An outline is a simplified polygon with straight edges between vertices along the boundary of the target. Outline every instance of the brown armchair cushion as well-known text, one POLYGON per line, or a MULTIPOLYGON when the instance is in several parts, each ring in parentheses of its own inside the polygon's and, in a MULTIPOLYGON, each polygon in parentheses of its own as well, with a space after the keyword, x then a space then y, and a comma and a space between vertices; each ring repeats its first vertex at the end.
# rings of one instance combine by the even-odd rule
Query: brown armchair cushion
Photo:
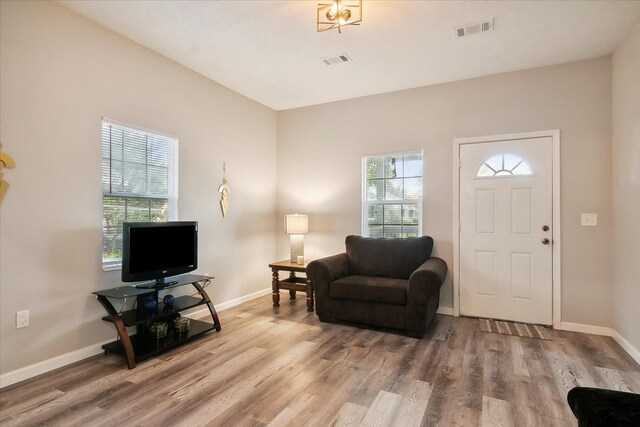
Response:
POLYGON ((429 235, 415 238, 395 239, 366 238, 359 236, 351 235, 346 237, 346 252, 349 260, 350 274, 361 276, 372 276, 405 279, 409 279, 411 274, 430 257, 433 246, 433 240, 429 235))
POLYGON ((408 280, 379 277, 352 275, 337 280, 331 283, 329 293, 331 298, 380 303, 401 305, 405 305, 407 301, 407 294, 408 280))

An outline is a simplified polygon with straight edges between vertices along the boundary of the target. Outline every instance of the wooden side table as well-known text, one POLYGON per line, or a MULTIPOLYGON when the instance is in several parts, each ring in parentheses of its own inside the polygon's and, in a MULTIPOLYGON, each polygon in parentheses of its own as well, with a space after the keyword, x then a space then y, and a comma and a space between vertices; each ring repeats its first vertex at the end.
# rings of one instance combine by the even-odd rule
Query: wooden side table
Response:
POLYGON ((305 277, 297 277, 296 273, 306 273, 307 261, 302 265, 292 263, 288 260, 268 264, 272 271, 272 292, 273 306, 279 306, 280 298, 279 289, 289 290, 290 299, 296 299, 296 291, 306 292, 307 298, 307 311, 313 311, 314 304, 313 287, 312 283, 305 277), (288 271, 290 276, 286 279, 280 280, 279 275, 279 271, 288 271))

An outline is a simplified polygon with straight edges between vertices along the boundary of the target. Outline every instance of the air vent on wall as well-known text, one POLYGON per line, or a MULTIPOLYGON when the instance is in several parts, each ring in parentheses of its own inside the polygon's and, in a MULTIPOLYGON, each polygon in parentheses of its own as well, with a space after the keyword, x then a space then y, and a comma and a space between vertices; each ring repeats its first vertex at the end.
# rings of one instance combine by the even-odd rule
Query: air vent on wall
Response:
POLYGON ((456 35, 458 38, 466 36, 477 33, 485 32, 494 30, 494 19, 493 19, 480 23, 466 26, 462 27, 456 29, 456 35))
POLYGON ((329 57, 323 58, 321 60, 324 64, 328 66, 333 65, 340 64, 353 61, 346 53, 342 53, 344 54, 341 54, 329 57))

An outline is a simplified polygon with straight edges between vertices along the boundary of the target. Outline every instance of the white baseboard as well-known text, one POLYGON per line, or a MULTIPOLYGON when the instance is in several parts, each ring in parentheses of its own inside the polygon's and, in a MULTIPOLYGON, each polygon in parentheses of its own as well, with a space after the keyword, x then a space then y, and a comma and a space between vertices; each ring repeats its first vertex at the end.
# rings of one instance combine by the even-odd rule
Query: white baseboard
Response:
POLYGON ((0 389, 16 383, 59 368, 79 361, 103 352, 102 345, 112 341, 112 339, 95 344, 58 356, 21 368, 0 375, 0 389))
POLYGON ((230 308, 237 306, 241 304, 258 298, 269 294, 272 292, 272 288, 270 287, 252 293, 241 297, 236 298, 226 302, 215 304, 216 311, 223 311, 230 308))
POLYGON ((597 326, 565 322, 561 322, 561 329, 567 331, 585 333, 612 337, 635 361, 640 364, 640 350, 636 349, 631 343, 614 329, 612 328, 597 326))
POLYGON ((436 312, 438 314, 452 316, 454 315, 453 308, 451 307, 439 307, 436 312))
POLYGON ((612 336, 612 329, 608 327, 597 326, 584 324, 580 324, 567 322, 561 322, 560 329, 567 331, 584 333, 597 335, 608 336, 612 336))
MULTIPOLYGON (((216 311, 219 312, 232 308, 241 304, 261 297, 270 294, 273 288, 269 287, 241 297, 222 303, 214 304, 216 311)), ((184 316, 189 318, 198 319, 203 317, 210 316, 208 308, 204 307, 196 310, 187 312, 184 316)))
POLYGON ((612 337, 639 365, 640 363, 640 350, 636 349, 632 344, 615 330, 612 330, 612 337))
MULTIPOLYGON (((98 343, 24 367, 0 375, 0 389, 8 386, 62 367, 99 354, 103 352, 102 345, 110 342, 113 340, 109 340, 98 343)), ((267 288, 256 292, 215 305, 217 311, 223 311, 249 301, 271 293, 271 288, 267 288)), ((205 316, 209 313, 207 308, 191 312, 187 316, 196 318, 205 316)))

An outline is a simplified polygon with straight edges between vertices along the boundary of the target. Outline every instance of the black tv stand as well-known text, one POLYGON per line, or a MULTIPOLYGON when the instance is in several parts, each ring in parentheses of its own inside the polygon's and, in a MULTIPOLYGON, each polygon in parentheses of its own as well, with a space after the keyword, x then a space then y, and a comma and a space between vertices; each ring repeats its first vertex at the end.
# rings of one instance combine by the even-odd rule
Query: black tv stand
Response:
POLYGON ((206 283, 214 277, 189 274, 181 276, 175 277, 161 288, 156 287, 144 288, 129 285, 101 291, 93 292, 108 314, 101 319, 113 323, 117 330, 119 339, 102 346, 106 353, 111 352, 123 355, 126 359, 129 369, 133 369, 137 363, 153 356, 191 341, 212 330, 221 331, 221 325, 216 311, 209 297, 203 288, 206 283), (174 319, 180 316, 180 312, 203 305, 207 305, 213 322, 191 319, 188 332, 181 334, 170 327, 166 337, 161 340, 155 340, 150 332, 151 324, 159 322, 165 322, 171 325, 174 319), (195 296, 180 296, 175 298, 172 305, 166 305, 161 300, 153 310, 148 310, 144 303, 151 299, 159 300, 158 293, 160 291, 192 284, 196 291, 195 296), (136 297, 136 308, 120 312, 115 309, 110 299, 122 299, 136 297), (127 327, 136 327, 136 333, 131 334, 127 331, 127 327))
POLYGON ((162 279, 158 279, 157 281, 149 283, 147 283, 136 285, 136 288, 141 289, 162 289, 170 287, 177 284, 180 281, 172 281, 166 282, 162 279))

